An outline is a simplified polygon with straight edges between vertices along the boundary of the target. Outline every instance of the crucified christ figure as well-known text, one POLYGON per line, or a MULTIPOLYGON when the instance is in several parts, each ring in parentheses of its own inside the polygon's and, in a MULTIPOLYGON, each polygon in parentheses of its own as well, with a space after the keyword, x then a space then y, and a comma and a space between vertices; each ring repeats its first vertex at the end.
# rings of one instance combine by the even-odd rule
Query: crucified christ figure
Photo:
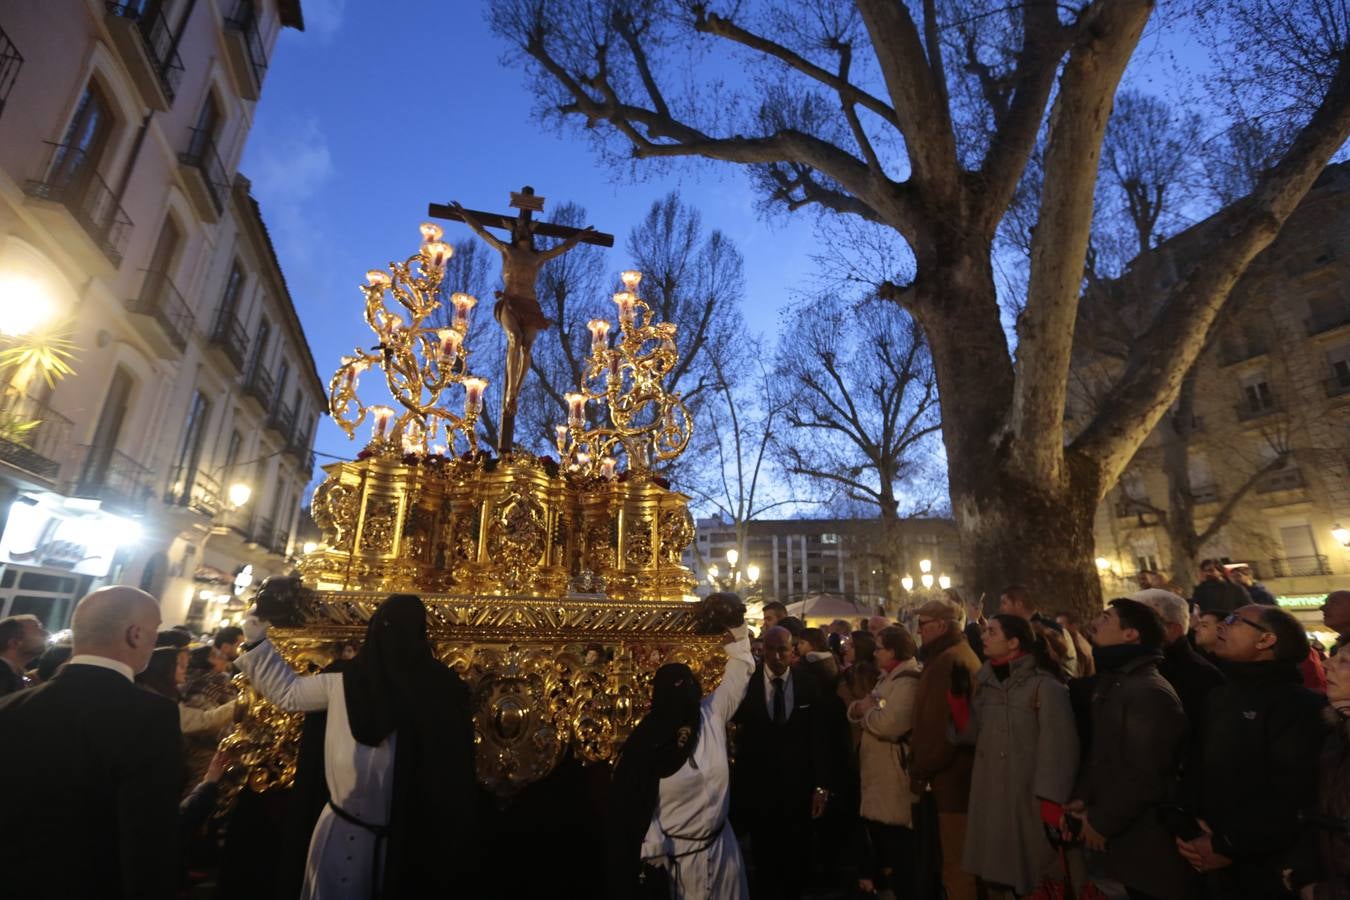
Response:
POLYGON ((578 230, 545 223, 533 223, 531 216, 533 210, 542 208, 542 202, 528 186, 521 194, 513 195, 513 205, 522 206, 521 215, 513 218, 467 210, 455 202, 441 208, 432 207, 432 214, 463 221, 478 235, 501 254, 503 290, 498 292, 493 312, 507 336, 507 352, 498 451, 506 454, 513 445, 514 422, 521 385, 531 363, 533 343, 538 332, 553 324, 544 314, 537 299, 536 283, 540 267, 547 261, 562 255, 583 241, 601 244, 612 243, 612 236, 598 234, 593 227, 578 230), (565 238, 562 243, 548 250, 540 250, 533 241, 535 232, 565 238), (510 238, 501 240, 487 230, 487 226, 510 228, 510 238))

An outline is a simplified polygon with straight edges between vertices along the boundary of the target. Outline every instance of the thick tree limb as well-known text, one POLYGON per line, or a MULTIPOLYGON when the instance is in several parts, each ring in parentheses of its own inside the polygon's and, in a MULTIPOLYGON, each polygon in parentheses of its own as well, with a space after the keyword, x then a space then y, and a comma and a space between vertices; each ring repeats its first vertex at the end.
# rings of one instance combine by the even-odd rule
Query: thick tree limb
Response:
POLYGON ((941 100, 946 96, 946 87, 937 84, 917 29, 905 4, 889 0, 857 0, 856 5, 871 38, 874 51, 895 110, 898 126, 905 139, 905 147, 915 182, 922 186, 921 192, 934 202, 954 204, 959 183, 959 164, 950 110, 941 100))
POLYGON ((804 74, 836 92, 848 102, 863 106, 894 127, 898 127, 898 121, 894 109, 877 97, 849 82, 846 76, 837 75, 813 63, 780 44, 744 29, 728 19, 713 13, 704 14, 700 12, 694 20, 695 30, 727 39, 781 61, 793 69, 804 74))
POLYGON ((1087 31, 1070 52, 1050 120, 1039 220, 1032 241, 1027 307, 1019 322, 1018 367, 1011 415, 1014 461, 1020 476, 1030 482, 1054 485, 1065 484, 1062 431, 1074 326, 1083 280, 1083 265, 1090 235, 1099 157, 1115 91, 1153 8, 1153 0, 1098 0, 1087 31))
MULTIPOLYGON (((1051 0, 1028 0, 1023 5, 1023 33, 1021 54, 1012 78, 1013 86, 1012 98, 999 106, 991 105, 995 112, 995 130, 979 172, 974 178, 979 190, 971 192, 972 202, 978 212, 973 218, 981 234, 991 238, 1010 203, 1036 144, 1044 111, 1049 99, 1057 69, 1076 31, 1060 26, 1056 3, 1051 0)), ((988 75, 980 77, 983 86, 988 80, 988 75)))
POLYGON ((1119 476, 1138 445, 1156 425, 1176 397, 1183 378, 1204 345, 1208 333, 1227 297, 1251 261, 1274 240, 1285 221, 1306 195, 1335 152, 1350 138, 1350 45, 1341 54, 1337 72, 1316 112, 1280 161, 1264 173, 1252 195, 1189 231, 1189 241, 1176 241, 1181 246, 1203 243, 1204 251, 1187 255, 1172 250, 1179 258, 1195 264, 1188 277, 1179 282, 1146 333, 1136 344, 1138 350, 1092 422, 1076 439, 1071 448, 1097 465, 1103 483, 1109 485, 1119 476))

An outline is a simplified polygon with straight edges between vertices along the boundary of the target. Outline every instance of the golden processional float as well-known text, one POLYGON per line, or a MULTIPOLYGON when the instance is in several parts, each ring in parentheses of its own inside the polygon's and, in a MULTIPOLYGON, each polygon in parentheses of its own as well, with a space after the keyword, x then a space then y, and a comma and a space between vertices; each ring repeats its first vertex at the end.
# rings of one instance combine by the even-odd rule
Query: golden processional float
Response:
MULTIPOLYGON (((695 534, 685 495, 670 489, 651 467, 680 455, 689 442, 693 422, 684 404, 664 383, 678 360, 675 324, 659 321, 639 296, 640 272, 623 272, 623 289, 614 295, 618 328, 602 318, 587 323, 593 341, 583 383, 567 396, 567 423, 556 425, 557 460, 511 449, 496 457, 479 445, 476 427, 488 381, 474 372, 468 334, 475 297, 455 292, 449 326, 437 323, 445 266, 452 252, 436 224, 422 225, 423 245, 406 260, 367 273, 363 315, 379 344, 344 357, 330 384, 330 414, 351 438, 368 422, 372 439, 354 460, 329 464, 311 502, 314 517, 324 541, 298 564, 302 580, 284 585, 270 634, 281 653, 296 669, 312 671, 332 661, 342 645, 362 640, 369 617, 388 594, 406 591, 424 599, 436 655, 463 676, 472 693, 479 781, 502 798, 549 775, 569 751, 584 763, 610 763, 649 703, 651 678, 662 663, 677 661, 691 666, 710 691, 722 673, 721 637, 699 635, 692 575, 680 560, 695 534), (363 404, 357 391, 361 375, 378 370, 397 407, 363 404)), ((250 713, 225 742, 247 769, 247 788, 260 792, 292 783, 302 714, 284 713, 243 684, 250 713)))

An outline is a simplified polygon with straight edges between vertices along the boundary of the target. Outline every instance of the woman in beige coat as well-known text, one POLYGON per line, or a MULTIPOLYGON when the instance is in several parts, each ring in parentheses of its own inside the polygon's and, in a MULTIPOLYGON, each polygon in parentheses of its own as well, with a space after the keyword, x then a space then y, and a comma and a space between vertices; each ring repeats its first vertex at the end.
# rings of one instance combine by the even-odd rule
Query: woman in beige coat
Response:
MULTIPOLYGON (((860 766, 861 793, 860 812, 870 841, 873 866, 860 869, 859 889, 870 893, 887 885, 909 885, 913 871, 914 836, 911 828, 913 799, 909 779, 909 736, 911 731, 920 670, 914 640, 906 629, 892 625, 878 633, 875 660, 882 674, 870 696, 850 704, 848 718, 861 727, 860 766)), ((901 887, 896 894, 903 897, 908 892, 901 887)))

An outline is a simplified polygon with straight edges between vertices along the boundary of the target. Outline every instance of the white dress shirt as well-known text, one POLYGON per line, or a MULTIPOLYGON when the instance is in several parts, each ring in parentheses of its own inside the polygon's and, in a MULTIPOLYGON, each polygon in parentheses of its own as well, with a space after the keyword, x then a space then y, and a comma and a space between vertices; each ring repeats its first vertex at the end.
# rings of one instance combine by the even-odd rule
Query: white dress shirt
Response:
POLYGON ((783 692, 785 711, 785 721, 791 718, 794 706, 794 691, 792 673, 792 668, 789 666, 782 676, 775 676, 766 664, 763 670, 764 675, 763 684, 765 693, 766 707, 770 720, 773 721, 774 715, 774 688, 773 681, 775 677, 781 677, 783 681, 783 692))
POLYGON ((80 654, 72 656, 68 661, 66 665, 86 665, 104 668, 117 672, 122 675, 129 681, 134 682, 134 673, 131 667, 120 661, 105 657, 92 654, 80 654))

